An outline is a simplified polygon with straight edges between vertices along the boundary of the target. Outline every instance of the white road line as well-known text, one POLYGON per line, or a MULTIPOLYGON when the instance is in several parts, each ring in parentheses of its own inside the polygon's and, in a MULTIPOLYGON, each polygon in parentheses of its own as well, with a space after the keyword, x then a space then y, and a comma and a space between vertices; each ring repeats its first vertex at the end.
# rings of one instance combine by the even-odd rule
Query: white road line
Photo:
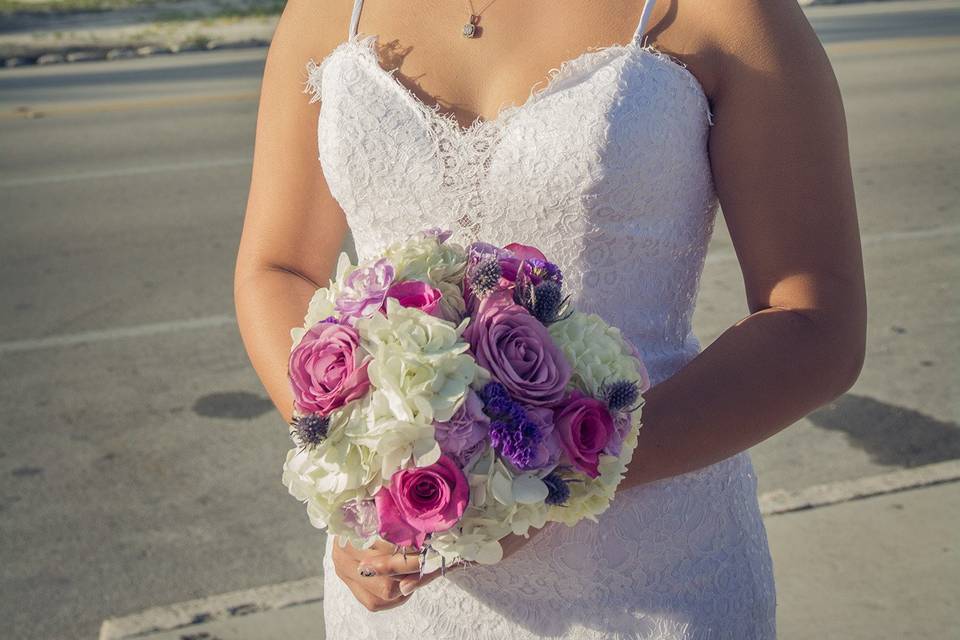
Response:
MULTIPOLYGON (((188 320, 163 322, 94 331, 35 339, 0 342, 0 354, 35 350, 118 339, 224 326, 237 323, 234 315, 219 315, 188 320)), ((960 233, 960 225, 935 228, 883 233, 863 236, 862 241, 863 246, 899 241, 942 237, 960 233)), ((706 258, 708 264, 735 260, 737 256, 731 251, 712 254, 706 258)))
POLYGON ((144 165, 62 174, 31 176, 25 176, 17 178, 0 179, 0 188, 11 188, 47 184, 130 176, 147 174, 175 172, 222 167, 239 166, 251 164, 253 158, 229 158, 213 160, 191 161, 150 165, 144 165))
MULTIPOLYGON (((960 224, 941 227, 901 231, 892 231, 873 234, 865 234, 861 236, 861 245, 865 247, 893 242, 928 239, 960 234, 960 224)), ((737 260, 735 252, 731 249, 724 249, 713 252, 706 257, 705 264, 711 264, 723 263, 737 260)))
POLYGON ((4 342, 0 342, 0 354, 28 351, 134 337, 150 336, 167 333, 232 325, 236 325, 236 318, 231 315, 218 315, 186 320, 162 322, 55 336, 43 338, 4 342))

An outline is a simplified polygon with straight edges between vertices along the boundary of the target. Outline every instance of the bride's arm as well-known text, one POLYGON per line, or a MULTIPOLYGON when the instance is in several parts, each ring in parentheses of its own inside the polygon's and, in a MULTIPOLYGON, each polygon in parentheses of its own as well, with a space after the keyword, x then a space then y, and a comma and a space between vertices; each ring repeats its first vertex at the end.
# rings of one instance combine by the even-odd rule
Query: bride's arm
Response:
POLYGON ((286 371, 291 345, 290 329, 302 324, 308 302, 314 291, 328 282, 347 231, 343 212, 330 193, 319 164, 316 131, 320 102, 309 104, 309 97, 303 93, 306 61, 311 57, 318 61, 332 49, 349 20, 338 3, 290 2, 285 6, 267 54, 260 95, 250 188, 235 268, 234 297, 239 329, 252 365, 276 407, 287 422, 292 418, 293 397, 286 371))
MULTIPOLYGON (((342 211, 329 192, 319 163, 316 131, 319 103, 310 104, 304 92, 305 64, 312 57, 318 62, 342 40, 349 20, 350 3, 288 0, 278 23, 267 56, 260 96, 250 190, 235 270, 235 303, 241 336, 251 362, 274 404, 288 423, 292 419, 293 396, 286 370, 291 346, 290 328, 301 326, 308 302, 314 291, 329 280, 348 228, 342 211)), ((332 553, 336 572, 363 605, 374 611, 402 605, 408 597, 399 592, 399 578, 388 576, 361 577, 357 571, 358 563, 378 560, 390 554, 382 548, 362 550, 336 545, 332 553)))
POLYGON ((848 150, 845 116, 835 76, 820 43, 794 0, 720 0, 710 3, 704 21, 715 42, 717 64, 705 72, 715 118, 709 141, 710 160, 722 210, 743 272, 749 315, 729 328, 685 367, 647 392, 638 445, 623 484, 624 488, 701 468, 753 446, 845 392, 859 376, 865 353, 866 300, 859 232, 848 150))

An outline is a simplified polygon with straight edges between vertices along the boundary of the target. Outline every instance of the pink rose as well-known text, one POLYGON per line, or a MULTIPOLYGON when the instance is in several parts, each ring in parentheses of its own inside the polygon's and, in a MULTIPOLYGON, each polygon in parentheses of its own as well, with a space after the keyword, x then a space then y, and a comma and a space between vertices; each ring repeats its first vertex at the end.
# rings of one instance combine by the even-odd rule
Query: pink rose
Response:
POLYGON ((414 467, 398 470, 392 475, 389 486, 381 487, 374 496, 379 520, 379 534, 383 539, 395 544, 421 549, 427 534, 449 530, 457 523, 465 511, 469 497, 469 483, 464 474, 448 456, 442 454, 437 462, 425 467, 414 467))
POLYGON ((498 258, 502 273, 502 277, 511 283, 516 282, 521 272, 521 266, 529 276, 530 267, 529 260, 537 260, 546 262, 545 256, 537 249, 533 247, 516 243, 512 243, 503 247, 502 251, 498 258))
POLYGON ((494 378, 506 387, 511 397, 525 404, 537 406, 551 406, 561 401, 572 372, 569 362, 553 341, 544 325, 521 306, 513 302, 511 290, 498 290, 483 299, 463 335, 478 363, 492 374, 494 378))
MULTIPOLYGON (((439 304, 442 294, 439 290, 422 281, 410 280, 392 284, 385 294, 387 298, 396 298, 402 307, 416 308, 430 315, 440 317, 439 304)), ((386 315, 386 299, 381 310, 386 315)))
POLYGON ((613 418, 607 408, 602 402, 573 390, 565 403, 554 411, 554 426, 559 434, 562 447, 573 466, 593 479, 599 476, 599 456, 615 433, 613 418))
POLYGON ((298 345, 290 354, 288 364, 288 374, 294 394, 295 407, 299 412, 325 415, 366 394, 370 386, 366 368, 370 359, 359 346, 359 335, 351 326, 329 321, 321 321, 314 325, 303 337, 298 345))

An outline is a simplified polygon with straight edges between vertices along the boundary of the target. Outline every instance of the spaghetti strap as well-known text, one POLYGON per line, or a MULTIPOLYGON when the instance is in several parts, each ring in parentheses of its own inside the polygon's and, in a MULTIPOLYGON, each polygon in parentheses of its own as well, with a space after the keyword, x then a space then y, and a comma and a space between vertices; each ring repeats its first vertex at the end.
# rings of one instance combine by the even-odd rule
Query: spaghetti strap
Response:
POLYGON ((634 34, 633 38, 635 41, 639 41, 645 33, 646 29, 646 25, 652 12, 652 10, 655 4, 655 0, 645 0, 640 19, 634 34))
POLYGON ((348 37, 352 39, 356 34, 363 0, 355 0, 351 20, 348 37))

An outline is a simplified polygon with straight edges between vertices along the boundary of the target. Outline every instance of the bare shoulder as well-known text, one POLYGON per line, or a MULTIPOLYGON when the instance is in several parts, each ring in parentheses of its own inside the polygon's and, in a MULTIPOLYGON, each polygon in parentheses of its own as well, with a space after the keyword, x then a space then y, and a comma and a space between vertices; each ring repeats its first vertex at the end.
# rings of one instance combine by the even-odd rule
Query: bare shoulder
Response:
POLYGON ((759 83, 774 84, 791 80, 802 82, 804 78, 822 82, 833 78, 829 62, 816 34, 796 0, 659 0, 651 24, 650 36, 661 40, 667 52, 672 52, 685 61, 698 77, 713 102, 722 101, 726 95, 745 85, 759 83))
POLYGON ((353 4, 350 0, 288 0, 285 4, 275 30, 267 56, 266 75, 279 77, 284 84, 295 80, 302 86, 305 75, 305 65, 311 58, 318 62, 325 57, 347 37, 353 4))

